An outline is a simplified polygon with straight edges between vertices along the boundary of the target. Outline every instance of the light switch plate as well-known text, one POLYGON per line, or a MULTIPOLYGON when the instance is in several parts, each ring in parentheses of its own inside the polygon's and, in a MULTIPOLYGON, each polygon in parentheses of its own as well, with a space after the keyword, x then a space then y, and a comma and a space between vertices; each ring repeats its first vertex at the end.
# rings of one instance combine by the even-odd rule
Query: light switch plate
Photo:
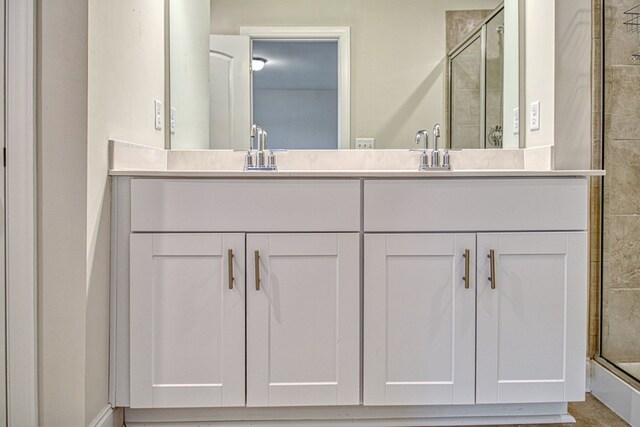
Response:
POLYGON ((176 116, 177 112, 175 107, 171 107, 170 112, 170 132, 172 135, 176 133, 176 116))
POLYGON ((356 138, 356 144, 355 148, 358 149, 365 150, 370 149, 374 149, 375 145, 375 138, 356 138))
POLYGON ((530 130, 533 131, 540 130, 540 101, 536 101, 530 104, 530 130))
POLYGON ((514 135, 518 135, 519 133, 519 108, 514 108, 513 111, 513 133, 514 135))
POLYGON ((154 100, 154 109, 155 129, 158 130, 162 130, 162 102, 158 100, 154 100))

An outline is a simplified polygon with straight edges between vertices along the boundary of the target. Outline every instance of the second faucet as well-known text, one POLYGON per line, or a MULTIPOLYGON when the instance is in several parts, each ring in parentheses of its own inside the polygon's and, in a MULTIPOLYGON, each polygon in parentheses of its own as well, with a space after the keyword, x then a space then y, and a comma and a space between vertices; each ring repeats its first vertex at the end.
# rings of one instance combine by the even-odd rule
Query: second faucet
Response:
POLYGON ((427 152, 429 147, 428 141, 429 137, 427 129, 418 131, 415 138, 416 144, 420 144, 423 136, 425 137, 425 147, 420 159, 419 171, 423 171, 436 169, 443 170, 451 170, 449 152, 445 149, 441 164, 440 157, 440 152, 438 148, 438 140, 441 135, 441 129, 439 124, 436 124, 433 128, 434 149, 432 150, 430 160, 427 152))

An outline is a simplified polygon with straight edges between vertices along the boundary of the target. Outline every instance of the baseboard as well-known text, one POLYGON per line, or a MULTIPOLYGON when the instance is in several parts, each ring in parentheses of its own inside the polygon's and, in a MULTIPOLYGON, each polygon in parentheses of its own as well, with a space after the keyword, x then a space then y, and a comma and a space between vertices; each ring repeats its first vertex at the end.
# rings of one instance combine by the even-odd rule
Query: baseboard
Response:
MULTIPOLYGON (((230 422, 221 421, 207 422, 205 426, 212 427, 216 426, 227 427, 325 427, 394 427, 400 426, 409 427, 450 426, 487 426, 533 424, 537 425, 548 424, 570 424, 575 423, 575 419, 568 415, 545 416, 501 417, 470 417, 462 419, 446 418, 433 418, 411 419, 400 418, 396 419, 376 420, 302 420, 272 421, 268 420, 260 421, 236 421, 230 422)), ((161 427, 202 427, 203 423, 181 422, 161 423, 161 427)), ((150 423, 127 422, 127 427, 150 427, 150 423)))
POLYGON ((586 380, 585 389, 586 393, 591 393, 591 387, 592 367, 592 363, 596 363, 589 358, 587 358, 586 365, 586 380))
POLYGON ((592 394, 627 422, 633 427, 640 427, 640 392, 628 384, 596 361, 591 362, 592 369, 591 388, 592 394))
POLYGON ((91 422, 87 427, 124 427, 123 412, 122 408, 112 408, 110 405, 106 405, 91 422))
POLYGON ((560 424, 576 422, 574 418, 567 412, 567 403, 540 403, 532 404, 458 405, 370 407, 356 406, 342 407, 234 408, 126 409, 126 427, 196 427, 200 426, 241 427, 277 427, 281 426, 328 427, 368 427, 421 426, 484 425, 560 424))

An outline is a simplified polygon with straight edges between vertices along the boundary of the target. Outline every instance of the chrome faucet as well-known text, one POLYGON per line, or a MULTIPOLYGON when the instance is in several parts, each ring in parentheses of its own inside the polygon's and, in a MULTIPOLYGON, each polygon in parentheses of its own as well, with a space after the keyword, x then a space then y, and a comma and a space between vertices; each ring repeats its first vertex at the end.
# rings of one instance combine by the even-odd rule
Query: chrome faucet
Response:
POLYGON ((438 141, 441 135, 441 130, 439 124, 435 124, 433 128, 434 149, 431 155, 432 160, 431 163, 432 167, 440 167, 440 154, 438 148, 438 141))
POLYGON ((257 124, 253 124, 251 128, 251 138, 250 147, 245 157, 244 170, 250 170, 255 171, 259 170, 264 171, 272 171, 277 170, 276 159, 272 149, 267 158, 265 151, 267 147, 267 140, 268 134, 266 130, 257 124), (253 160, 252 151, 256 151, 255 158, 255 164, 253 160))
POLYGON ((428 170, 430 168, 429 157, 427 153, 428 149, 428 144, 429 136, 427 130, 421 130, 417 132, 415 139, 416 145, 420 145, 423 135, 425 139, 425 146, 424 150, 421 155, 420 159, 419 170, 422 171, 428 170))
POLYGON ((438 169, 441 170, 449 170, 451 169, 449 152, 446 149, 442 157, 442 164, 440 160, 440 152, 438 146, 438 140, 441 136, 441 128, 439 124, 436 124, 433 128, 434 149, 432 151, 430 160, 428 153, 428 130, 422 130, 418 131, 415 138, 416 144, 420 145, 423 135, 425 138, 425 147, 420 158, 419 170, 422 171, 438 169))

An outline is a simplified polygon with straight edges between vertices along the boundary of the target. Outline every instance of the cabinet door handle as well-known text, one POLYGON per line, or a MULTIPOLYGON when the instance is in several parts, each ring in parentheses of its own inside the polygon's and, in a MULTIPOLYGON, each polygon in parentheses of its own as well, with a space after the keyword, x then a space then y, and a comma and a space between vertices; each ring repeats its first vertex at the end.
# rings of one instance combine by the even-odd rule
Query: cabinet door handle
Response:
POLYGON ((233 289, 234 277, 233 268, 233 264, 234 258, 233 251, 232 249, 228 249, 228 276, 229 274, 228 281, 228 285, 229 289, 233 289))
POLYGON ((470 287, 470 250, 466 249, 463 255, 465 259, 465 274, 463 278, 463 279, 465 283, 465 289, 469 289, 470 287))
POLYGON ((258 250, 257 249, 254 253, 255 263, 255 287, 256 291, 260 291, 260 254, 258 250))
POLYGON ((487 279, 490 281, 491 285, 491 289, 495 289, 496 287, 496 276, 495 255, 495 250, 491 249, 489 254, 488 257, 490 260, 490 272, 491 276, 487 279))

